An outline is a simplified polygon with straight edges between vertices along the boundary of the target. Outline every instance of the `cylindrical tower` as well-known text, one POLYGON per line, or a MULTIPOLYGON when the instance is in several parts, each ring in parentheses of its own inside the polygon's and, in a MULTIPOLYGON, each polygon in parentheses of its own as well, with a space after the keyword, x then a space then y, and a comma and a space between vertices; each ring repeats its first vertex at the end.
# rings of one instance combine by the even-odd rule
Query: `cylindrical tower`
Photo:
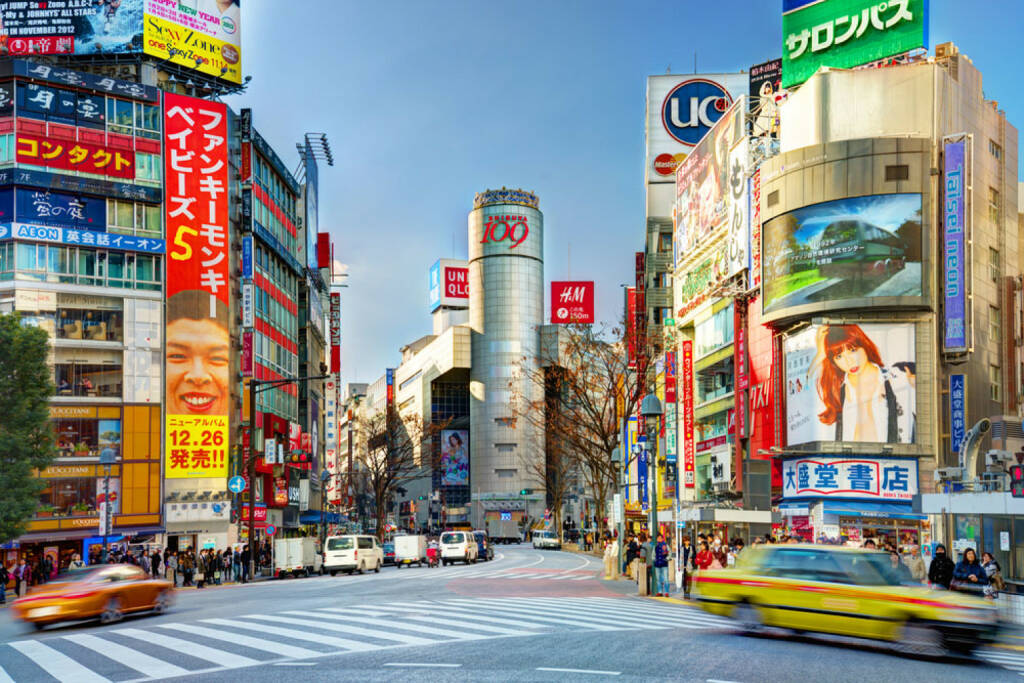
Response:
MULTIPOLYGON (((502 188, 477 194, 469 220, 470 325, 473 329, 470 386, 470 480, 473 497, 517 499, 521 489, 530 488, 540 495, 527 512, 535 518, 544 512, 544 486, 535 463, 544 463, 544 432, 539 419, 512 419, 516 414, 512 401, 540 403, 543 397, 543 385, 536 382, 544 299, 543 288, 543 218, 537 197, 533 193, 502 188), (509 384, 518 377, 515 387, 509 384)), ((474 522, 483 523, 482 505, 478 501, 473 512, 474 522)))

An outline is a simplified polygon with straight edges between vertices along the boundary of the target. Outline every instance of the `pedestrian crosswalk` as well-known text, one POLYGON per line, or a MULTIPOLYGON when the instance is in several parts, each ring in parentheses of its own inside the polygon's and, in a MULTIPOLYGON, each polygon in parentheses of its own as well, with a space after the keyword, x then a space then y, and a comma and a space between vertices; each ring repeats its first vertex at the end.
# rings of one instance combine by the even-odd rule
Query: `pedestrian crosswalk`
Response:
POLYGON ((989 663, 1015 672, 1020 676, 1024 676, 1024 652, 1000 648, 987 648, 978 652, 979 657, 989 663))
POLYGON ((496 568, 473 566, 466 567, 458 566, 446 568, 415 570, 401 570, 401 576, 390 577, 407 580, 429 580, 476 579, 499 580, 513 579, 520 580, 540 580, 581 581, 598 578, 598 571, 577 570, 543 569, 528 567, 496 568))
POLYGON ((37 637, 0 645, 0 683, 12 681, 45 681, 92 682, 160 679, 295 660, 309 660, 346 653, 512 637, 536 636, 554 632, 728 628, 728 621, 691 608, 631 598, 501 597, 407 601, 349 606, 323 606, 313 609, 205 618, 190 622, 170 622, 166 616, 148 626, 144 620, 133 621, 133 626, 79 630, 62 635, 44 632, 37 637))

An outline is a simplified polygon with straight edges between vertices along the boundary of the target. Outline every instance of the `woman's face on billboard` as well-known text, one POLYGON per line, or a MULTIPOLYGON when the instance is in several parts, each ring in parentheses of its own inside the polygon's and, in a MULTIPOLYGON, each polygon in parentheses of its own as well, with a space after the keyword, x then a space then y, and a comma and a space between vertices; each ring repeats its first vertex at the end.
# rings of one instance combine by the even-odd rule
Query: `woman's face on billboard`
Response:
POLYGON ((851 374, 855 374, 865 367, 868 361, 866 352, 863 348, 852 344, 848 344, 839 350, 833 357, 833 361, 838 368, 845 373, 851 374))
POLYGON ((187 414, 220 415, 227 414, 229 399, 229 338, 226 329, 215 321, 210 319, 196 320, 184 318, 173 321, 167 326, 167 414, 187 414))

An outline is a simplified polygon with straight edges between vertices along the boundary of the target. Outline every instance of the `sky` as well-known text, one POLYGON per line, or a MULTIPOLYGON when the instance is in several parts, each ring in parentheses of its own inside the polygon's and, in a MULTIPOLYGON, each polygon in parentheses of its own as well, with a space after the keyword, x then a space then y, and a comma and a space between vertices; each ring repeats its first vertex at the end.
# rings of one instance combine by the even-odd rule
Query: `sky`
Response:
MULTIPOLYGON (((343 382, 372 382, 400 362, 400 347, 433 332, 427 297, 428 269, 440 257, 467 257, 467 218, 475 194, 487 188, 518 187, 537 193, 545 220, 545 280, 596 280, 597 319, 617 321, 622 304, 620 284, 633 280, 633 253, 642 248, 644 235, 644 124, 646 76, 694 71, 712 73, 739 71, 782 54, 781 0, 654 2, 646 0, 520 0, 490 1, 244 0, 241 25, 243 72, 253 77, 245 94, 228 98, 233 108, 253 107, 254 125, 293 169, 299 160, 294 148, 305 132, 327 133, 336 165, 320 167, 320 230, 331 232, 337 259, 348 274, 342 294, 343 382)), ((1014 126, 1024 125, 1018 46, 1024 31, 1024 3, 1019 0, 930 0, 930 47, 951 40, 982 70, 986 98, 997 100, 1014 126)))

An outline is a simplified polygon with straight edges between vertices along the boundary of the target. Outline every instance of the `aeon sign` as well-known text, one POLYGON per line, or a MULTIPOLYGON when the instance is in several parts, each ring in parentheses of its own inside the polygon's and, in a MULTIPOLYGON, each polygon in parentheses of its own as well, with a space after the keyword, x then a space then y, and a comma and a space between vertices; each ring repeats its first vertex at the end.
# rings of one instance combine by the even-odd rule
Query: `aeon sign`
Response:
POLYGON ((706 79, 694 78, 675 86, 667 95, 662 106, 662 119, 664 127, 671 137, 682 144, 693 146, 708 132, 731 105, 733 100, 727 91, 719 84, 706 79))
POLYGON ((483 234, 483 238, 480 243, 485 244, 490 242, 497 243, 508 241, 510 250, 518 247, 527 237, 529 233, 528 221, 526 216, 512 215, 495 215, 486 217, 486 222, 483 234))

